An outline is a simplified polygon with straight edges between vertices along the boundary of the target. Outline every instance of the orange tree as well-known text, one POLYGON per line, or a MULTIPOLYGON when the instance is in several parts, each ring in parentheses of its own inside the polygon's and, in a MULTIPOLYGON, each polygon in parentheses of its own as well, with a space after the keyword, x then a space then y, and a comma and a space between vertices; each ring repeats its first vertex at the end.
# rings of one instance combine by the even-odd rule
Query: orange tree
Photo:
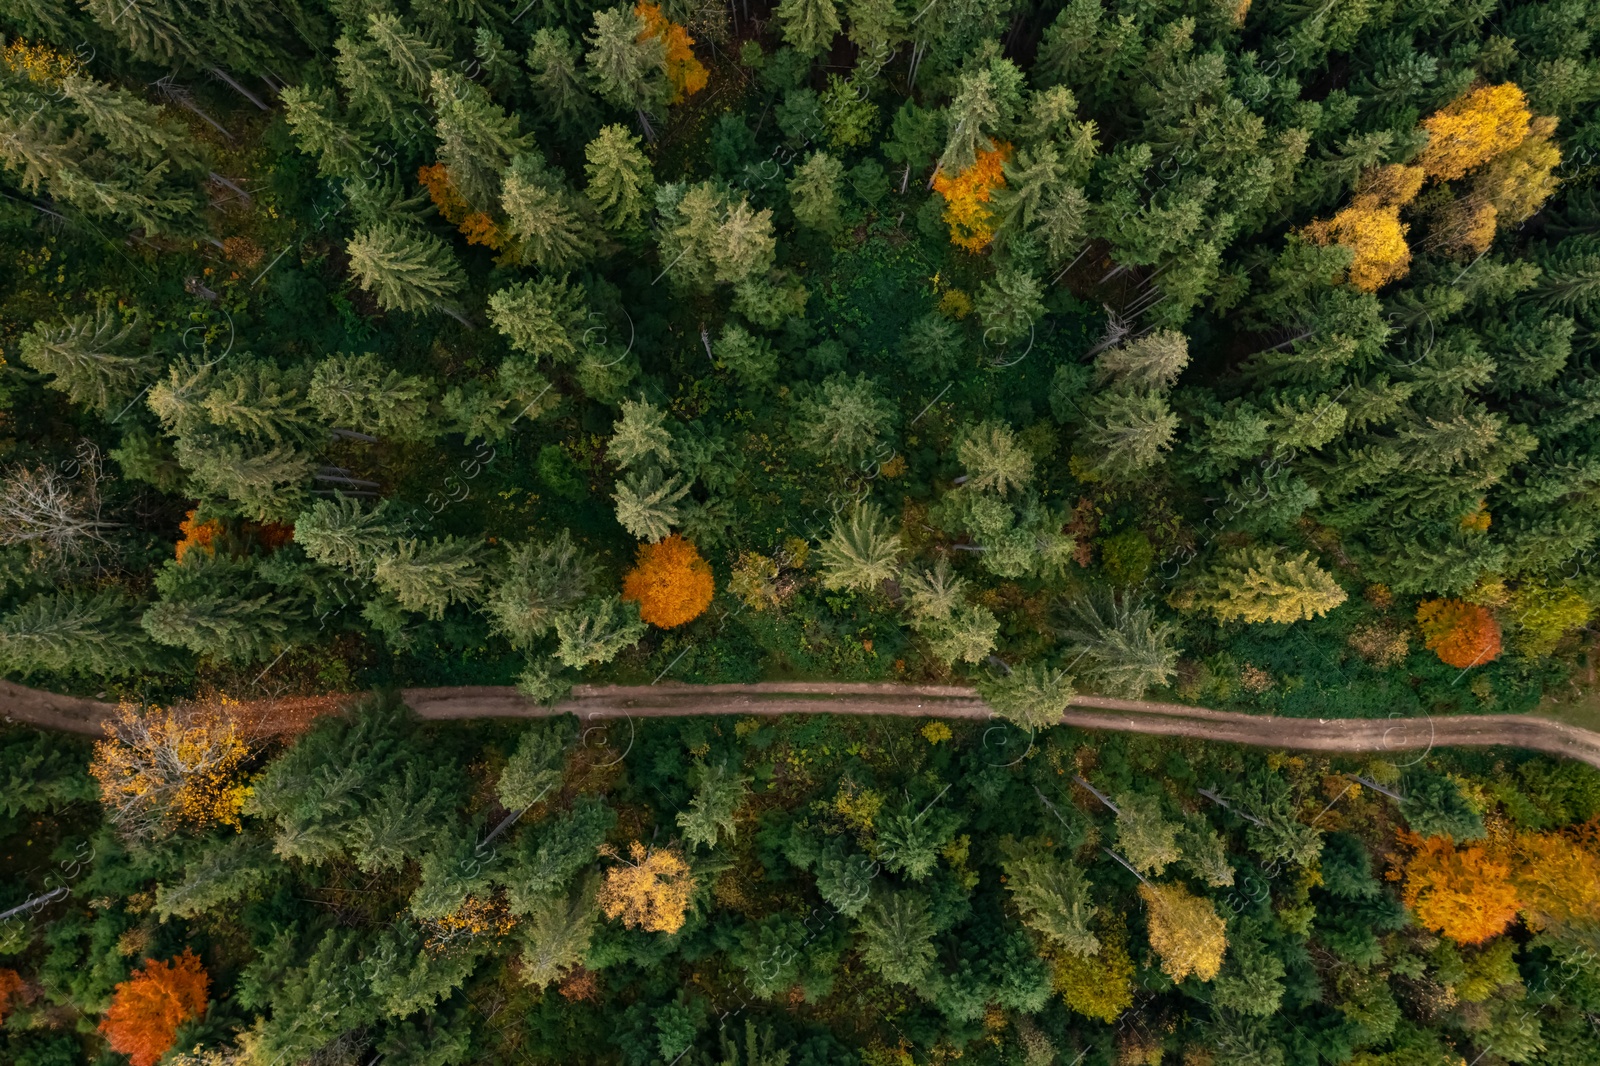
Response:
POLYGON ((1600 848, 1600 818, 1584 826, 1564 832, 1520 833, 1513 843, 1514 866, 1510 877, 1520 899, 1524 921, 1532 928, 1563 927, 1600 916, 1600 848))
POLYGON ((687 623, 702 614, 710 604, 714 589, 713 576, 709 565, 692 544, 675 534, 655 544, 640 545, 635 567, 625 576, 622 599, 639 603, 641 616, 645 621, 662 628, 671 628, 687 623))
POLYGON ((128 1055, 133 1066, 152 1066, 173 1046, 179 1026, 190 1018, 204 1016, 210 980, 197 957, 187 948, 182 956, 167 962, 150 960, 127 980, 115 986, 112 1002, 99 1026, 113 1050, 128 1055))
POLYGON ((1424 838, 1403 830, 1399 839, 1416 849, 1405 866, 1403 898, 1420 924, 1462 944, 1478 944, 1502 933, 1516 916, 1522 904, 1512 879, 1512 864, 1487 845, 1458 846, 1446 836, 1424 838))
POLYGON ((16 993, 23 988, 25 983, 15 969, 0 968, 0 1024, 4 1021, 5 1017, 9 1010, 11 1002, 16 993))
POLYGON ((635 6, 635 14, 644 21, 646 28, 640 35, 640 41, 660 36, 666 46, 664 71, 673 88, 673 96, 670 102, 675 104, 705 88, 708 81, 708 71, 693 54, 692 46, 695 42, 683 26, 669 21, 657 4, 641 2, 635 6))
POLYGON ((1463 669, 1485 664, 1497 658, 1502 650, 1501 629, 1491 613, 1483 606, 1453 599, 1437 599, 1422 602, 1418 608, 1416 618, 1427 648, 1434 651, 1445 664, 1463 669))
POLYGON ((953 177, 940 172, 933 177, 933 188, 947 201, 942 219, 949 225, 952 243, 970 252, 979 253, 993 238, 993 214, 987 206, 995 191, 1005 186, 1003 167, 1012 150, 1010 144, 1001 144, 987 151, 979 151, 972 165, 953 177))

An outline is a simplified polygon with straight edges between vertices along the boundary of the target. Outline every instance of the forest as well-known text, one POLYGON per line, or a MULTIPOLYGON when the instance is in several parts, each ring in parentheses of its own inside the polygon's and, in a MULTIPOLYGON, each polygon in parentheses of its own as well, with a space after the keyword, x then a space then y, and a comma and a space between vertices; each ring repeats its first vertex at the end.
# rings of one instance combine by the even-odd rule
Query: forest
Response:
POLYGON ((0 679, 118 708, 97 740, 0 723, 0 1059, 23 1066, 539 1066, 576 1061, 614 1066, 1123 1066, 1594 1066, 1600 1062, 1600 775, 1586 766, 1502 748, 1312 755, 1075 730, 1058 723, 1074 697, 1098 696, 1323 720, 1524 713, 1593 688, 1600 537, 1600 61, 1600 2, 1565 0, 646 0, 603 7, 539 0, 3 0, 0 31, 0 679), (588 721, 561 710, 576 685, 830 681, 975 687, 997 720, 732 716, 588 721), (517 686, 533 720, 420 721, 398 693, 445 686, 517 686))

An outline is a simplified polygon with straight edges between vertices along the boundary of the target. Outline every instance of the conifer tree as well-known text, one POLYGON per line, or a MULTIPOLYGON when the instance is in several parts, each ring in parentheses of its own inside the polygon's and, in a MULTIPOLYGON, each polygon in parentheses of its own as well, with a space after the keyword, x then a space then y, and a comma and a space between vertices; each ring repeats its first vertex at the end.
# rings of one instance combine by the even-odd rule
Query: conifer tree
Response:
POLYGON ((1164 817, 1159 797, 1144 793, 1120 793, 1116 797, 1116 845, 1132 866, 1143 874, 1159 875, 1182 856, 1176 840, 1183 825, 1164 817))
POLYGON ((788 184, 792 209, 798 223, 831 236, 837 234, 842 227, 841 208, 841 184, 844 173, 843 164, 825 153, 817 150, 798 168, 788 184))
POLYGON ((358 499, 344 495, 318 500, 295 520, 294 539, 313 560, 370 577, 380 557, 393 550, 402 537, 404 528, 389 501, 383 501, 368 512, 358 499))
POLYGON ((932 941, 935 931, 932 910, 927 897, 920 892, 901 890, 887 892, 870 903, 859 918, 862 958, 868 967, 890 982, 915 986, 923 984, 932 973, 935 953, 932 941))
POLYGON ((581 284, 572 283, 566 278, 544 277, 532 282, 520 282, 493 294, 488 300, 490 321, 514 349, 539 359, 547 357, 557 364, 570 363, 577 355, 583 338, 586 319, 585 290, 581 284))
POLYGON ((373 569, 373 579, 380 588, 392 594, 404 609, 424 613, 433 620, 440 618, 448 604, 472 601, 486 579, 478 563, 479 545, 450 536, 424 543, 414 539, 402 539, 388 552, 379 557, 373 569))
POLYGON ((982 283, 974 306, 985 328, 985 340, 994 345, 1001 345, 1028 337, 1034 329, 1034 324, 1046 313, 1043 301, 1044 290, 1038 278, 1028 270, 1002 266, 993 277, 982 283))
POLYGON ((159 643, 185 648, 199 655, 241 663, 264 662, 302 635, 301 627, 307 619, 303 604, 274 596, 271 588, 255 576, 253 561, 190 552, 182 564, 170 560, 155 576, 155 586, 161 598, 144 612, 140 622, 147 633, 159 643))
POLYGON ((901 537, 879 507, 871 502, 853 506, 848 517, 835 516, 829 536, 817 551, 817 563, 825 588, 869 590, 894 576, 902 543, 901 537))
POLYGON ((370 352, 357 355, 335 355, 320 361, 313 371, 306 398, 329 427, 346 428, 396 441, 425 440, 430 433, 428 421, 431 384, 420 378, 407 376, 391 368, 385 368, 378 356, 370 352))
POLYGON ((1187 337, 1177 331, 1162 329, 1106 350, 1096 358, 1096 374, 1101 382, 1123 387, 1162 390, 1170 389, 1189 361, 1187 337))
POLYGON ((542 27, 534 33, 527 57, 533 89, 543 105, 538 113, 559 129, 584 128, 596 107, 580 71, 582 48, 563 27, 542 27))
POLYGON ((714 345, 714 352, 718 363, 733 373, 746 388, 757 388, 771 383, 779 368, 778 356, 766 339, 752 334, 736 322, 730 322, 723 330, 714 345))
POLYGON ((483 87, 453 71, 433 70, 431 77, 431 96, 435 105, 439 160, 446 165, 451 181, 471 210, 482 212, 492 210, 499 197, 501 174, 515 156, 532 148, 532 138, 520 132, 518 119, 495 104, 483 87))
POLYGON ((595 899, 599 880, 590 879, 571 891, 538 896, 529 901, 524 920, 517 926, 521 941, 520 974, 525 982, 542 990, 584 960, 598 922, 599 912, 595 899))
POLYGON ((1033 457, 1018 441, 1010 426, 1003 423, 987 422, 962 432, 956 453, 966 471, 964 485, 972 491, 985 492, 991 491, 1001 496, 1025 487, 1035 472, 1033 457))
POLYGON ((1071 954, 1087 957, 1100 951, 1100 941, 1091 928, 1094 911, 1089 884, 1081 869, 1066 856, 1053 855, 1037 847, 1013 845, 1003 851, 1002 867, 1006 874, 1006 886, 1025 923, 1052 946, 1071 954))
POLYGON ((949 106, 946 118, 948 131, 944 148, 939 160, 940 169, 952 178, 970 169, 980 154, 991 151, 997 145, 991 132, 997 130, 1002 118, 1000 92, 988 67, 982 67, 961 76, 955 97, 949 106))
POLYGON ((129 602, 115 591, 90 592, 75 589, 37 595, 0 617, 0 669, 25 675, 41 672, 82 675, 99 678, 127 675, 149 667, 155 659, 148 637, 134 624, 129 602))
POLYGON ((501 204, 508 218, 510 231, 517 240, 522 261, 548 271, 560 271, 581 263, 590 252, 591 246, 579 202, 560 178, 535 153, 517 156, 504 175, 501 204))
POLYGON ((1202 583, 1198 602, 1223 621, 1238 619, 1250 623, 1271 622, 1289 623, 1322 615, 1343 603, 1348 596, 1330 575, 1321 569, 1306 552, 1291 555, 1286 548, 1274 546, 1239 549, 1223 554, 1202 583))
POLYGON ((1064 671, 1054 669, 1042 663, 1016 665, 1001 676, 980 680, 977 686, 979 694, 997 714, 1024 729, 1041 730, 1057 725, 1075 693, 1073 679, 1064 671))
POLYGON ((646 400, 624 400, 621 405, 623 414, 616 424, 607 446, 607 457, 626 469, 653 456, 655 460, 670 467, 674 465, 672 436, 665 423, 666 413, 646 400))
POLYGON ((700 762, 690 771, 690 781, 697 788, 687 810, 679 812, 676 819, 690 848, 697 849, 702 846, 714 848, 720 836, 724 834, 731 840, 737 838, 736 820, 738 812, 749 792, 749 778, 740 774, 723 762, 712 764, 700 762))
POLYGON ((589 49, 585 57, 590 74, 600 95, 616 107, 643 115, 653 111, 670 97, 672 88, 665 74, 666 43, 660 35, 648 35, 646 22, 631 7, 620 5, 612 8, 595 10, 592 29, 585 36, 589 49))
POLYGON ((1096 395, 1087 406, 1087 417, 1079 439, 1093 450, 1089 460, 1099 475, 1111 478, 1128 478, 1142 473, 1160 461, 1163 452, 1170 450, 1179 420, 1171 410, 1165 397, 1156 392, 1112 390, 1096 395))
POLYGON ((842 372, 830 376, 812 393, 798 403, 795 412, 795 435, 805 450, 843 465, 852 464, 868 453, 881 438, 885 430, 892 430, 897 412, 865 374, 858 374, 853 381, 842 372))
POLYGON ((373 154, 370 141, 365 130, 342 119, 337 112, 337 104, 331 91, 290 85, 282 93, 286 120, 294 134, 301 151, 318 159, 319 172, 326 177, 354 179, 360 177, 362 164, 373 154))
POLYGON ((178 172, 202 170, 199 146, 182 126, 171 118, 165 109, 148 103, 124 89, 80 75, 70 75, 61 82, 61 90, 83 119, 83 129, 97 137, 115 156, 136 160, 144 167, 154 167, 167 162, 178 172))
POLYGON ((361 228, 348 244, 351 269, 365 290, 373 293, 379 304, 387 310, 419 311, 449 307, 448 301, 464 287, 465 279, 449 247, 438 238, 424 231, 387 222, 380 222, 361 228))
MULTIPOLYGON (((397 15, 389 13, 373 13, 368 15, 366 30, 368 36, 388 59, 389 63, 403 85, 419 97, 425 97, 433 88, 433 75, 436 69, 448 67, 450 63, 449 54, 422 35, 406 27, 397 15)), ((445 101, 436 98, 435 105, 443 105, 445 101)))
POLYGON ((1141 698, 1148 689, 1168 684, 1177 673, 1178 651, 1173 642, 1177 627, 1170 623, 1156 623, 1153 611, 1129 593, 1119 595, 1104 594, 1076 596, 1063 604, 1065 627, 1058 633, 1068 644, 1068 659, 1078 663, 1083 679, 1101 694, 1132 699, 1141 698))
POLYGON ((774 14, 781 24, 784 40, 802 56, 810 58, 827 51, 841 26, 834 0, 782 0, 774 10, 774 14))
POLYGON ((635 227, 651 207, 655 186, 650 164, 642 152, 639 139, 619 124, 603 126, 585 148, 587 184, 585 194, 598 210, 605 225, 615 231, 624 231, 635 227))
POLYGON ((143 349, 143 324, 137 312, 125 317, 105 306, 92 315, 79 315, 55 325, 37 324, 22 337, 19 345, 22 362, 38 372, 54 375, 48 386, 64 393, 73 402, 103 413, 136 393, 140 382, 146 380, 155 369, 153 358, 143 349))
POLYGON ((637 605, 623 602, 615 596, 590 598, 572 610, 556 614, 554 626, 559 642, 557 659, 569 668, 580 669, 588 664, 609 662, 624 649, 638 642, 648 629, 647 624, 639 618, 637 605))
POLYGON ((629 534, 637 539, 655 543, 668 536, 681 519, 679 503, 688 492, 689 484, 681 481, 678 475, 667 476, 654 464, 629 474, 624 480, 617 483, 612 497, 615 502, 617 520, 629 534))
POLYGON ((512 549, 504 565, 495 568, 500 577, 485 606, 493 625, 517 647, 527 647, 549 631, 558 615, 573 608, 591 593, 599 566, 592 556, 575 545, 568 530, 564 529, 549 541, 531 541, 512 549))

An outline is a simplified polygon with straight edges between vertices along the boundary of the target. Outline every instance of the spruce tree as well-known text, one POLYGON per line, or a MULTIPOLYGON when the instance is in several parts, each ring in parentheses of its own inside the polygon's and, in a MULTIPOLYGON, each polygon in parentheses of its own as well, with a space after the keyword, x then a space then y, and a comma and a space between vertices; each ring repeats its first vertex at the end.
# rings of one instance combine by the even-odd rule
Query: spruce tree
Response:
POLYGON ((423 613, 434 620, 442 617, 445 608, 453 603, 468 602, 475 598, 486 579, 478 562, 480 545, 453 535, 423 543, 415 538, 401 539, 393 549, 380 556, 373 567, 373 579, 379 588, 393 595, 404 609, 423 613))
POLYGON ((70 400, 104 414, 138 392, 138 386, 155 372, 155 362, 146 349, 142 319, 136 311, 125 316, 106 306, 91 315, 78 315, 53 326, 40 323, 23 335, 19 345, 21 361, 36 371, 53 375, 48 387, 66 393, 70 400))
POLYGON ((532 282, 520 282, 493 294, 488 300, 491 322, 513 348, 537 359, 548 357, 557 364, 569 363, 579 354, 579 345, 583 343, 587 318, 584 287, 565 278, 546 277, 532 282))
POLYGON ((512 548, 504 564, 495 568, 499 575, 498 582, 487 598, 485 609, 495 629, 507 637, 514 647, 529 647, 553 627, 556 616, 573 608, 591 593, 598 571, 598 563, 592 556, 575 545, 568 530, 564 529, 552 539, 528 543, 512 548))
POLYGON ((567 130, 584 128, 596 108, 589 90, 580 71, 583 50, 564 28, 542 27, 534 33, 527 57, 533 89, 541 103, 541 109, 537 113, 558 129, 567 130))
POLYGON ((639 139, 619 124, 603 126, 585 148, 587 184, 585 194, 598 210, 605 225, 616 232, 634 228, 651 206, 655 185, 650 165, 642 151, 639 139))
POLYGON ((405 530, 390 501, 383 501, 368 511, 358 499, 343 495, 317 501, 296 519, 294 538, 312 559, 325 564, 370 576, 380 558, 395 549, 405 530))
POLYGON ((1305 551, 1293 555, 1286 548, 1274 546, 1239 549, 1223 554, 1201 582, 1198 603, 1224 621, 1236 619, 1251 623, 1271 622, 1288 623, 1318 617, 1343 603, 1348 596, 1328 572, 1323 571, 1305 551))
POLYGON ((435 131, 439 141, 438 159, 446 165, 451 182, 471 210, 483 212, 492 210, 498 202, 502 173, 515 156, 532 148, 532 138, 520 132, 518 119, 495 104, 483 87, 454 71, 434 70, 431 76, 431 93, 436 112, 435 131))
POLYGON ((1050 853, 1036 846, 1003 843, 1002 867, 1006 874, 1006 886, 1025 924, 1052 946, 1073 955, 1088 957, 1100 951, 1100 942, 1092 930, 1094 911, 1090 885, 1080 868, 1066 855, 1050 853))
POLYGON ((859 919, 862 958, 866 965, 888 982, 920 987, 931 976, 936 955, 932 941, 935 931, 932 909, 926 896, 919 892, 904 890, 890 890, 870 903, 859 919))
POLYGON ((841 208, 841 187, 844 171, 843 164, 825 153, 820 151, 812 153, 805 163, 797 167, 788 185, 792 210, 798 223, 831 236, 837 234, 842 227, 841 208))
POLYGON ((595 663, 609 662, 624 649, 638 642, 649 627, 640 619, 637 604, 624 602, 614 596, 590 598, 571 610, 555 615, 554 626, 559 642, 557 657, 564 665, 576 669, 595 663))
POLYGON ((1079 439, 1093 451, 1088 459, 1100 475, 1111 478, 1135 477, 1160 461, 1162 453, 1170 449, 1178 424, 1178 419, 1163 396, 1156 392, 1112 390, 1096 395, 1087 406, 1087 417, 1079 439))
POLYGON ((673 527, 681 522, 679 503, 688 493, 689 485, 674 475, 666 477, 658 466, 650 465, 641 470, 633 472, 617 483, 612 497, 616 505, 617 522, 635 539, 655 543, 667 537, 673 527))
POLYGON ((590 74, 600 95, 618 108, 645 114, 653 111, 670 97, 672 88, 665 74, 666 45, 662 35, 646 35, 648 27, 632 7, 620 6, 594 11, 592 28, 586 36, 589 49, 585 57, 590 74))
POLYGON ((749 778, 740 774, 725 762, 710 764, 700 762, 690 772, 690 781, 697 789, 687 809, 678 813, 676 820, 691 848, 714 848, 720 836, 725 834, 730 841, 737 838, 736 817, 749 792, 749 778))
POLYGON ((1044 663, 1019 664, 1000 676, 981 679, 977 686, 980 696, 1000 716, 1024 729, 1038 731, 1058 725, 1075 692, 1074 680, 1063 670, 1057 670, 1044 663))
POLYGON ((362 165, 372 155, 372 148, 365 130, 344 120, 338 113, 336 101, 331 91, 290 85, 284 89, 281 97, 285 107, 285 118, 293 133, 301 151, 318 159, 319 172, 326 177, 356 179, 360 177, 362 165))
POLYGON ((34 596, 0 618, 0 670, 25 676, 33 673, 76 674, 96 678, 124 676, 150 668, 157 660, 147 635, 136 626, 130 603, 117 591, 73 589, 34 596))
POLYGON ((356 355, 340 354, 326 358, 315 366, 306 396, 318 416, 331 428, 346 428, 396 441, 426 440, 432 431, 429 421, 429 400, 434 387, 422 378, 407 376, 385 366, 377 355, 369 352, 356 355))
POLYGON ((865 374, 858 374, 853 380, 841 372, 831 376, 795 406, 794 433, 803 449, 844 466, 852 464, 870 452, 886 432, 892 432, 898 413, 865 374))
POLYGON ((504 175, 501 204, 508 218, 510 232, 516 238, 521 261, 548 271, 560 271, 579 264, 589 255, 593 247, 578 200, 565 185, 564 181, 534 153, 517 156, 504 175))
POLYGON ((465 279, 450 249, 442 240, 422 230, 381 221, 358 230, 347 246, 351 269, 364 289, 373 293, 379 304, 387 310, 420 311, 449 307, 448 301, 465 285, 465 279))
POLYGON ((624 400, 622 404, 622 416, 615 425, 612 436, 607 444, 607 457, 621 467, 628 468, 652 457, 669 467, 674 465, 672 434, 665 424, 666 413, 647 401, 624 400))
POLYGON ((835 517, 828 537, 816 552, 817 564, 825 587, 835 590, 844 589, 869 590, 894 577, 902 547, 902 539, 889 520, 875 504, 865 503, 854 506, 848 516, 835 517))
POLYGON ((966 471, 964 485, 971 491, 985 492, 990 491, 1002 496, 1026 486, 1033 476, 1034 468, 1033 457, 1019 442, 1010 427, 1002 423, 988 422, 970 428, 961 434, 956 454, 966 471))
POLYGON ((801 55, 810 58, 827 51, 841 27, 835 0, 782 0, 772 12, 781 23, 784 40, 801 55))

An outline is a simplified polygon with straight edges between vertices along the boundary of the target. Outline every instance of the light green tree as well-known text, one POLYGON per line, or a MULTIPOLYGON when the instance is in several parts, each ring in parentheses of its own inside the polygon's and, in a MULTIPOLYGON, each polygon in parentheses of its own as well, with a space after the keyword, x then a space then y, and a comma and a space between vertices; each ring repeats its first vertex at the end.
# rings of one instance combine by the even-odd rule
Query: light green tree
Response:
POLYGON ((511 549, 504 564, 495 568, 501 576, 484 606, 494 628, 509 639, 514 647, 528 647, 551 629, 558 615, 573 608, 591 593, 598 571, 597 561, 573 542, 570 532, 563 528, 555 538, 543 541, 532 541, 511 549))
POLYGON ((465 278, 449 247, 437 237, 424 231, 391 223, 377 223, 358 230, 347 246, 351 270, 365 290, 373 293, 379 304, 387 310, 420 311, 450 307, 449 301, 464 287, 465 278))
POLYGON ((586 128, 590 117, 596 109, 589 90, 580 71, 582 48, 563 27, 543 27, 534 32, 527 58, 533 88, 541 106, 538 114, 559 128, 571 129, 586 128))
POLYGON ((835 515, 829 535, 816 552, 816 561, 824 586, 830 589, 869 590, 894 576, 902 546, 901 536, 876 504, 868 502, 854 505, 847 516, 835 515))
POLYGON ((726 762, 711 764, 699 762, 690 770, 690 782, 697 789, 687 809, 676 815, 677 825, 683 830, 685 839, 692 848, 714 848, 720 835, 725 833, 730 840, 737 837, 736 816, 749 793, 749 778, 729 767, 726 762))
POLYGON ((142 321, 137 312, 122 314, 108 306, 92 314, 78 315, 54 325, 39 323, 22 336, 18 350, 23 362, 36 371, 52 375, 48 387, 66 394, 72 402, 106 414, 114 403, 125 402, 157 369, 146 347, 142 321))
POLYGON ((1032 478, 1034 470, 1033 456, 1019 443, 1009 424, 986 422, 962 432, 956 455, 966 471, 962 485, 971 491, 992 492, 1002 496, 1025 487, 1032 478))
POLYGON ((380 557, 393 549, 402 537, 404 528, 389 501, 382 501, 369 512, 358 499, 344 496, 316 500, 309 510, 299 515, 295 522, 295 540, 315 561, 370 576, 380 557))
POLYGON ((843 226, 841 214, 844 167, 840 161, 818 150, 796 169, 788 184, 792 211, 798 223, 829 235, 837 235, 843 226))
POLYGON ((285 107, 285 118, 302 152, 318 159, 319 172, 325 177, 355 179, 361 176, 362 164, 373 155, 370 140, 363 128, 347 121, 338 112, 338 105, 332 90, 290 85, 280 94, 285 107))
POLYGON ((430 435, 429 402, 434 390, 432 384, 421 378, 404 375, 394 369, 386 367, 375 353, 341 354, 322 359, 313 371, 307 397, 317 414, 331 427, 346 428, 396 441, 414 441, 426 439, 430 435))
POLYGON ((490 211, 499 200, 502 174, 513 158, 532 149, 532 138, 520 131, 518 119, 494 103, 485 88, 456 71, 434 70, 431 76, 431 96, 435 106, 435 131, 439 141, 438 158, 448 170, 452 184, 473 211, 490 211))
POLYGON ((588 69, 600 95, 615 106, 645 115, 666 102, 672 91, 665 73, 666 45, 662 35, 645 36, 647 25, 631 6, 620 5, 612 8, 594 10, 593 27, 585 37, 589 47, 586 57, 588 69))
POLYGON ((1066 643, 1068 660, 1076 662, 1083 680, 1101 694, 1131 699, 1141 698, 1148 689, 1165 685, 1176 675, 1179 652, 1173 643, 1178 628, 1172 623, 1157 623, 1153 609, 1133 595, 1099 592, 1074 596, 1062 602, 1063 625, 1057 635, 1066 643))
POLYGON ((585 959, 599 920, 599 909, 595 902, 599 882, 596 876, 583 881, 570 892, 547 893, 531 897, 525 904, 523 921, 517 925, 521 949, 519 974, 525 982, 537 989, 542 989, 558 980, 585 959))
POLYGON ((446 607, 453 603, 469 602, 477 595, 486 578, 478 561, 481 545, 470 541, 448 536, 426 542, 411 538, 401 539, 392 550, 379 557, 373 569, 373 578, 378 587, 391 594, 404 609, 423 613, 434 619, 441 618, 446 607))
POLYGON ((1231 550, 1221 555, 1199 584, 1196 603, 1216 615, 1221 621, 1240 620, 1250 623, 1272 622, 1287 623, 1319 617, 1343 603, 1348 596, 1334 578, 1315 563, 1307 552, 1293 553, 1281 546, 1261 546, 1231 550))
POLYGON ((921 985, 932 975, 935 951, 932 941, 935 930, 932 909, 927 897, 921 892, 903 890, 885 892, 870 902, 858 919, 862 958, 868 967, 890 982, 915 986, 921 985))
POLYGON ((581 263, 593 249, 579 201, 566 186, 563 180, 546 165, 540 156, 532 152, 517 156, 504 174, 500 201, 507 217, 511 234, 516 238, 522 262, 535 265, 546 271, 561 271, 581 263))
POLYGON ((1002 844, 1002 868, 1006 875, 1006 886, 1025 924, 1052 946, 1086 959, 1100 951, 1100 942, 1092 930, 1096 910, 1090 895, 1091 886, 1080 868, 1067 857, 1052 853, 1035 844, 1002 844))
POLYGON ((1056 670, 1043 663, 1019 664, 997 677, 988 677, 978 681, 977 688, 980 695, 996 713, 1024 729, 1035 730, 1046 729, 1059 723, 1075 692, 1073 681, 1066 671, 1056 670))
POLYGON ((827 51, 841 26, 834 0, 782 0, 772 12, 781 23, 783 37, 801 56, 813 57, 827 51))
POLYGON ((1044 314, 1043 287, 1038 278, 1028 270, 1015 267, 1001 267, 993 277, 981 283, 974 306, 985 329, 985 340, 992 345, 1002 345, 1027 337, 1034 331, 1034 325, 1044 314))
POLYGON ((1115 797, 1116 811, 1116 841, 1122 854, 1134 868, 1145 874, 1159 875, 1183 856, 1177 842, 1184 825, 1165 817, 1159 798, 1149 793, 1120 793, 1115 797))
POLYGON ((751 333, 736 322, 730 322, 721 332, 713 347, 717 361, 733 373, 745 387, 754 388, 769 384, 775 377, 779 367, 778 355, 766 339, 751 333))
POLYGON ((626 478, 616 484, 613 496, 617 520, 630 535, 640 540, 656 543, 668 536, 673 526, 681 523, 679 504, 690 488, 678 475, 666 476, 658 466, 651 465, 628 474, 626 478))
POLYGON ((73 589, 36 595, 0 617, 0 670, 25 676, 38 672, 82 675, 96 678, 122 676, 149 668, 156 661, 148 635, 137 626, 136 615, 126 598, 114 590, 89 591, 73 589))
POLYGON ((1098 382, 1119 387, 1161 390, 1170 389, 1189 362, 1187 337, 1174 330, 1162 329, 1105 350, 1096 358, 1095 365, 1098 382))
POLYGON ((831 375, 796 405, 793 424, 796 439, 808 452, 843 465, 852 464, 866 455, 893 426, 898 412, 864 373, 852 379, 842 372, 831 375))
POLYGON ((670 468, 676 465, 673 455, 673 439, 665 421, 667 413, 643 399, 622 401, 622 416, 614 426, 613 433, 607 444, 607 457, 625 469, 652 458, 670 468))
POLYGON ((1086 405, 1086 417, 1079 440, 1090 449, 1089 461, 1099 475, 1108 478, 1132 478, 1148 470, 1160 461, 1163 453, 1170 450, 1178 425, 1178 418, 1161 394, 1149 391, 1108 390, 1095 395, 1086 405))
POLYGON ((566 279, 546 276, 534 281, 516 283, 491 295, 488 302, 490 320, 513 348, 537 359, 547 357, 559 365, 570 362, 577 356, 586 320, 586 293, 583 286, 566 279))
POLYGON ((635 228, 652 204, 655 184, 650 165, 642 150, 640 140, 619 124, 603 126, 585 148, 587 184, 584 192, 598 211, 605 225, 612 230, 621 231, 635 228))
POLYGON ((592 663, 608 663, 620 652, 638 642, 649 627, 639 616, 637 604, 612 597, 592 597, 571 610, 555 615, 554 626, 559 642, 557 657, 564 665, 578 670, 592 663))

